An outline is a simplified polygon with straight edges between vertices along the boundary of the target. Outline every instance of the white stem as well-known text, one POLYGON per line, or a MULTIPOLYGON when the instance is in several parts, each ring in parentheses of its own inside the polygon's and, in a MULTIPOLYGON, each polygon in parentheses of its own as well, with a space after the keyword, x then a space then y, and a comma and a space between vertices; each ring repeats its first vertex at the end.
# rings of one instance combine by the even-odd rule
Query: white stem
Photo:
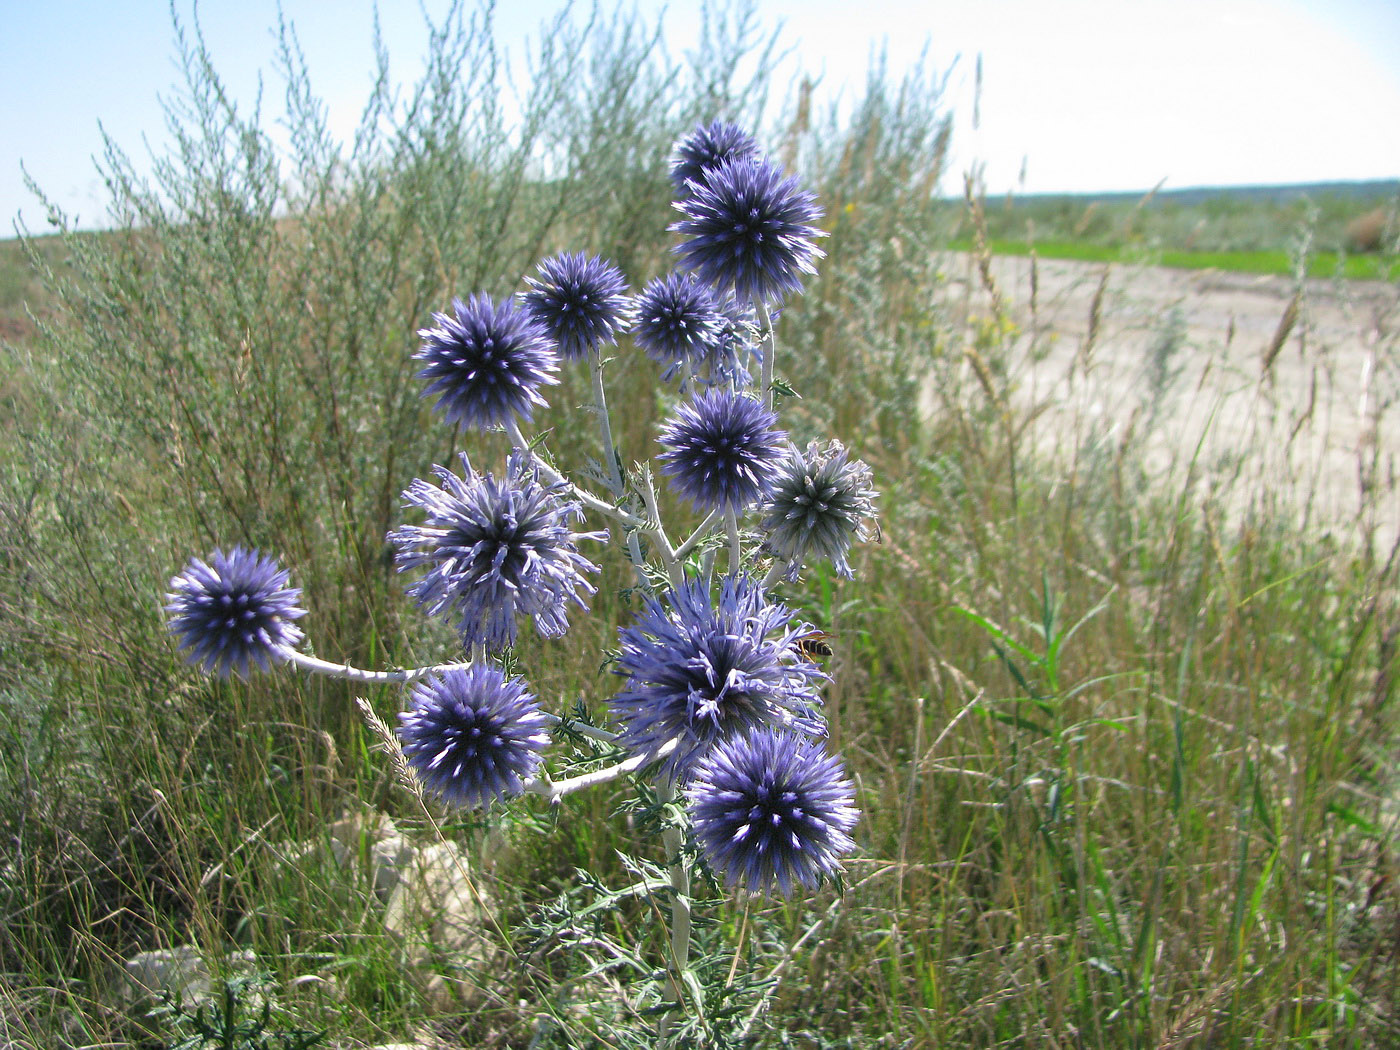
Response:
POLYGON ((552 803, 557 803, 566 795, 578 790, 610 781, 638 770, 670 754, 679 744, 679 738, 671 741, 656 751, 636 756, 614 765, 556 782, 545 776, 535 779, 524 786, 525 791, 541 795, 552 803))
POLYGON ((680 588, 684 582, 684 576, 680 562, 665 532, 661 519, 658 502, 652 478, 647 472, 639 489, 648 514, 657 524, 651 532, 665 571, 670 579, 673 587, 680 588))
POLYGON ((676 548, 673 553, 675 558, 682 560, 693 550, 695 546, 709 535, 714 527, 723 517, 723 512, 717 509, 707 515, 688 538, 676 548))
POLYGON ((554 724, 567 724, 568 730, 588 738, 607 744, 615 744, 618 739, 617 734, 569 718, 565 718, 544 712, 546 718, 554 724))
POLYGON ((541 474, 554 483, 560 483, 568 487, 571 493, 589 508, 610 517, 624 525, 645 531, 651 531, 649 523, 569 481, 529 447, 514 420, 510 420, 506 425, 507 434, 516 447, 529 453, 532 461, 541 474))
POLYGON ((431 675, 459 669, 466 669, 472 665, 470 661, 433 665, 413 668, 378 671, 366 670, 347 664, 338 664, 316 658, 287 647, 280 647, 276 652, 295 666, 309 673, 372 684, 410 683, 431 675))
POLYGON ((732 576, 738 575, 741 569, 742 551, 736 510, 731 509, 726 516, 726 530, 729 546, 729 569, 732 576))
MULTIPOLYGON (((281 647, 276 651, 293 665, 308 673, 371 684, 402 684, 414 682, 432 675, 470 668, 474 662, 461 662, 383 671, 375 671, 358 668, 348 664, 336 664, 316 658, 287 647, 281 647)), ((569 723, 569 728, 580 735, 608 744, 616 744, 617 735, 608 731, 546 712, 541 713, 553 724, 569 723)))
POLYGON ((790 571, 792 563, 779 557, 773 562, 762 583, 762 589, 766 592, 790 571))
MULTIPOLYGON (((599 421, 600 435, 614 498, 620 504, 625 494, 624 484, 619 464, 619 456, 613 439, 603 380, 603 364, 601 354, 595 350, 590 360, 594 399, 599 421)), ((633 531, 626 534, 627 552, 635 570, 639 586, 644 590, 648 589, 644 567, 644 562, 637 534, 633 531)))
MULTIPOLYGON (((670 942, 672 960, 672 998, 678 1009, 684 1001, 684 984, 682 975, 687 971, 691 931, 690 869, 683 852, 684 839, 680 828, 671 823, 663 833, 663 845, 666 855, 673 897, 671 919, 670 942)), ((660 792, 660 801, 665 805, 674 801, 677 795, 675 779, 670 779, 660 792)))
POLYGON ((760 318, 766 331, 761 366, 761 385, 764 406, 771 411, 774 403, 773 390, 774 360, 776 353, 776 331, 767 304, 758 298, 755 304, 760 318))

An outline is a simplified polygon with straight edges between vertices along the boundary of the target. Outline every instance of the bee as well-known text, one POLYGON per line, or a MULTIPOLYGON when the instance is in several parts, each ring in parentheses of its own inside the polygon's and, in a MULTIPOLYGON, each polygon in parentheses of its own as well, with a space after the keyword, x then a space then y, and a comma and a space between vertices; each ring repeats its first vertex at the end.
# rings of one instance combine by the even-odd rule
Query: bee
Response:
POLYGON ((833 655, 833 649, 829 643, 830 635, 820 630, 813 630, 794 639, 794 643, 798 651, 806 658, 814 661, 820 657, 825 658, 833 655))

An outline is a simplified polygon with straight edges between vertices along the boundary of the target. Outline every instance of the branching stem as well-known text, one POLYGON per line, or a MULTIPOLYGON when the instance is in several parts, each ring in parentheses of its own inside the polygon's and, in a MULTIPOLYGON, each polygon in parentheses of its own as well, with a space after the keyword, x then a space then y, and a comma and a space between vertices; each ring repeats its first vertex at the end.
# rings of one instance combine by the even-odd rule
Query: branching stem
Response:
MULTIPOLYGON (((670 937, 672 972, 672 999, 678 1009, 684 1000, 684 975, 688 967, 691 930, 690 867, 684 855, 684 839, 680 828, 671 822, 663 833, 663 841, 673 894, 670 937)), ((676 781, 671 778, 661 789, 660 800, 664 806, 674 802, 677 795, 676 781)))
POLYGON ((723 518, 723 512, 717 509, 706 516, 687 539, 678 546, 673 553, 675 558, 682 560, 702 541, 709 536, 715 525, 723 518))
POLYGON ((663 566, 673 586, 678 589, 684 584, 684 574, 675 550, 671 545, 662 525, 658 501, 652 479, 648 473, 639 489, 648 515, 657 523, 652 533, 662 560, 663 566))
POLYGON ((791 562, 782 558, 777 558, 770 567, 762 582, 762 588, 766 593, 791 570, 791 562))
MULTIPOLYGON (((316 658, 284 646, 276 652, 294 666, 308 673, 369 684, 406 684, 454 670, 462 670, 471 667, 473 662, 458 662, 410 668, 378 671, 362 669, 349 664, 338 664, 316 658)), ((571 730, 583 736, 608 744, 617 743, 617 735, 606 730, 544 712, 545 717, 555 725, 568 721, 571 730)))
POLYGON ((560 781, 552 781, 544 776, 526 784, 523 790, 542 796, 552 803, 558 803, 564 796, 578 790, 614 780, 643 768, 670 754, 680 744, 678 739, 669 742, 657 751, 635 756, 619 763, 560 781))
POLYGON ((774 374, 774 359, 776 355, 776 335, 775 326, 766 303, 758 298, 755 305, 764 330, 764 338, 762 350, 761 375, 761 385, 765 407, 771 411, 774 404, 773 378, 774 374))
POLYGON ((534 465, 552 483, 562 484, 587 507, 614 519, 623 525, 649 532, 653 531, 651 524, 569 481, 542 457, 533 451, 521 433, 518 425, 513 419, 506 424, 506 431, 515 447, 528 452, 534 465))
POLYGON ((727 512, 725 522, 729 548, 729 570, 731 575, 738 575, 741 570, 742 560, 742 548, 738 523, 737 512, 732 508, 727 512))
MULTIPOLYGON (((603 379, 603 362, 601 354, 595 350, 590 359, 593 392, 604 456, 615 500, 620 505, 626 494, 618 454, 613 438, 603 379)), ((637 576, 639 586, 644 590, 648 590, 643 557, 636 531, 631 531, 626 534, 627 551, 637 576)))

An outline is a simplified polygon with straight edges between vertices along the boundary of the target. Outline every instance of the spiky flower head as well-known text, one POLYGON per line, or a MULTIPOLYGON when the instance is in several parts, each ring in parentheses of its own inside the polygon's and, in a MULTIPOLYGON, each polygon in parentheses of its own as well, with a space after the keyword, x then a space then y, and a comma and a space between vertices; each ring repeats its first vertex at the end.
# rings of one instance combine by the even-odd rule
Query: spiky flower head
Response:
POLYGON ((526 278, 531 289, 522 296, 526 311, 552 336, 565 359, 576 360, 594 353, 604 344, 615 344, 618 334, 631 326, 634 309, 630 298, 626 293, 627 283, 620 270, 607 260, 579 253, 554 256, 539 263, 537 277, 526 278))
POLYGON ((845 555, 854 541, 868 538, 867 521, 875 516, 873 501, 878 494, 873 487, 870 467, 860 460, 850 460, 844 445, 832 439, 823 450, 814 440, 804 451, 793 445, 782 461, 775 484, 762 509, 761 527, 766 534, 765 550, 789 563, 788 578, 795 578, 802 562, 810 556, 828 559, 842 577, 854 576, 845 555))
POLYGON ((678 193, 684 198, 694 191, 690 183, 702 183, 712 169, 729 160, 751 158, 759 156, 759 147, 750 134, 734 124, 716 120, 708 124, 699 126, 676 146, 673 156, 671 179, 678 193))
POLYGON ((785 433, 776 428, 776 415, 753 397, 722 388, 698 394, 690 403, 679 407, 674 418, 663 429, 658 439, 665 450, 658 458, 663 472, 672 478, 680 492, 702 513, 717 509, 738 512, 771 492, 784 451, 785 433))
POLYGON ((739 159, 724 162, 712 170, 703 183, 694 183, 693 195, 675 205, 686 217, 669 228, 687 238, 676 248, 683 266, 719 290, 732 290, 741 303, 777 302, 786 295, 801 291, 802 275, 815 273, 815 260, 823 255, 814 240, 825 233, 814 225, 821 216, 813 194, 800 188, 795 177, 785 176, 778 165, 763 159, 739 159))
POLYGON ((220 677, 246 676, 251 664, 264 671, 287 658, 281 650, 298 645, 304 634, 293 622, 307 613, 297 605, 302 590, 288 586, 289 575, 274 559, 239 546, 226 553, 214 549, 208 562, 193 557, 181 573, 172 578, 167 599, 168 627, 190 663, 220 677))
POLYGON ((738 886, 751 893, 771 893, 775 887, 786 898, 797 883, 814 890, 824 878, 838 874, 841 856, 855 848, 850 835, 859 815, 854 806, 854 791, 839 759, 826 753, 821 744, 769 726, 719 744, 697 764, 686 791, 687 808, 704 857, 712 869, 731 887, 738 886))
POLYGON ((549 745, 548 720, 520 678, 507 679, 499 669, 488 664, 476 663, 421 682, 412 692, 409 709, 401 713, 397 732, 405 757, 426 788, 449 805, 466 808, 482 807, 521 793, 525 784, 536 775, 542 762, 542 751, 549 745))
POLYGON ((596 566, 577 551, 578 539, 605 540, 606 532, 571 532, 569 523, 582 517, 580 503, 564 499, 565 484, 541 485, 525 452, 518 450, 510 456, 504 478, 474 472, 465 454, 460 455, 465 473, 460 477, 440 465, 433 468, 440 486, 417 478, 404 493, 405 506, 423 510, 426 522, 420 526, 405 525, 389 533, 388 540, 399 548, 395 559, 400 571, 422 567, 428 572, 406 592, 430 614, 455 620, 465 646, 480 644, 493 651, 514 643, 517 635, 516 615, 533 616, 538 633, 549 638, 561 635, 568 629, 568 604, 588 609, 583 594, 595 590, 582 573, 598 571, 596 566))
POLYGON ((620 629, 621 650, 614 672, 627 678, 624 688, 609 702, 613 718, 621 727, 620 743, 640 755, 658 754, 670 741, 677 741, 675 749, 663 759, 662 775, 683 778, 692 765, 718 742, 762 725, 783 726, 813 736, 824 732, 816 687, 825 676, 798 649, 797 640, 811 630, 807 624, 792 625, 793 613, 783 604, 769 601, 760 585, 742 576, 723 579, 714 601, 703 581, 693 580, 648 603, 633 625, 620 629))
POLYGON ((542 386, 558 383, 558 353, 544 328, 513 302, 494 303, 488 295, 473 295, 466 303, 454 298, 451 314, 435 313, 436 326, 419 331, 423 343, 413 357, 425 365, 416 377, 429 381, 422 396, 439 396, 435 408, 460 429, 483 429, 502 425, 517 416, 530 420, 534 406, 547 404, 539 391, 542 386))
POLYGON ((637 301, 637 319, 633 337, 636 345, 665 368, 662 378, 668 382, 686 363, 694 368, 715 350, 723 334, 725 318, 711 289, 692 275, 673 272, 662 278, 655 278, 647 284, 637 301))

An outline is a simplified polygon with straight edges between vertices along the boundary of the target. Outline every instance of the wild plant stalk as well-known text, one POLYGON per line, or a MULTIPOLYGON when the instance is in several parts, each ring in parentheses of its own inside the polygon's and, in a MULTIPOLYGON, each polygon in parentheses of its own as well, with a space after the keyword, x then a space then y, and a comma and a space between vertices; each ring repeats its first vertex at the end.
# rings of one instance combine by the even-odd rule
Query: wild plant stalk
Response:
POLYGON ((710 1024, 691 958, 692 867, 697 859, 733 888, 786 895, 836 874, 856 817, 851 783, 815 740, 825 734, 817 688, 824 677, 801 646, 806 627, 749 574, 770 560, 767 580, 795 577, 805 561, 823 559, 850 576, 846 553, 873 511, 868 467, 848 460, 841 446, 786 446, 773 409, 776 341, 768 306, 796 292, 818 256, 815 199, 771 163, 736 125, 703 124, 677 147, 673 177, 679 197, 682 264, 697 277, 656 283, 634 303, 619 269, 596 256, 563 254, 542 261, 518 300, 497 302, 483 293, 458 301, 421 333, 418 375, 447 423, 464 431, 503 430, 512 443, 503 475, 480 471, 463 453, 461 474, 435 466, 436 484, 415 478, 403 497, 426 521, 389 531, 399 569, 423 573, 407 592, 425 611, 456 625, 468 661, 372 672, 302 654, 300 591, 274 561, 241 548, 194 560, 170 584, 170 625, 192 662, 222 677, 287 663, 305 672, 371 684, 414 685, 398 734, 402 757, 424 789, 452 807, 477 808, 531 793, 555 805, 576 791, 642 775, 655 779, 657 804, 668 814, 661 836, 670 894, 666 937, 670 1012, 657 1032, 664 1045, 682 1045, 710 1024), (609 535, 571 529, 586 508, 622 527, 624 548, 647 605, 635 625, 623 629, 616 671, 626 682, 611 702, 615 731, 570 723, 568 729, 625 756, 557 781, 543 766, 549 730, 566 720, 542 709, 521 678, 507 676, 520 618, 530 618, 545 638, 568 631, 570 607, 586 610, 595 566, 577 546, 609 535), (649 471, 638 475, 645 520, 620 505, 627 497, 604 388, 602 352, 634 327, 637 347, 687 367, 672 369, 692 387, 660 434, 659 469, 704 518, 678 549, 668 538, 649 471), (570 361, 588 367, 611 500, 567 480, 519 424, 547 405, 543 392, 570 361), (727 551, 727 572, 714 586, 708 553, 697 571, 687 554, 709 543, 727 551), (740 520, 760 515, 765 537, 760 547, 740 520), (753 390, 750 366, 757 359, 761 380, 753 390))

